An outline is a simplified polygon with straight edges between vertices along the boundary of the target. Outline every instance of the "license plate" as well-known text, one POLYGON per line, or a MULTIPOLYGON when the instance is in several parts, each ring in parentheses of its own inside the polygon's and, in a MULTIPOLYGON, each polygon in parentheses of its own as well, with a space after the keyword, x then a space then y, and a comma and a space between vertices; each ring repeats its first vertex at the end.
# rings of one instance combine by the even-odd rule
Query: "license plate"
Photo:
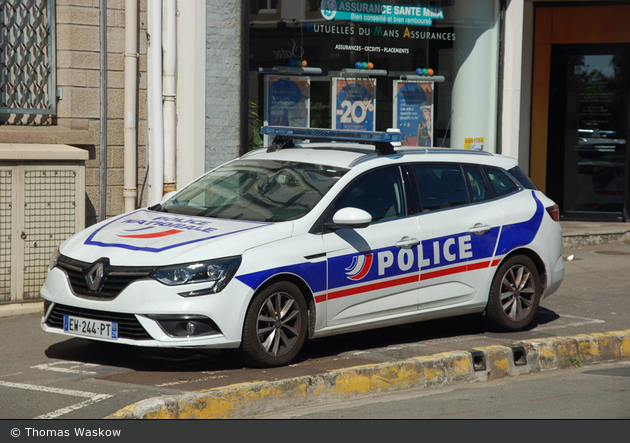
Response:
POLYGON ((87 319, 66 315, 64 317, 64 331, 69 333, 91 337, 105 338, 114 339, 118 339, 118 326, 117 322, 110 322, 87 319))

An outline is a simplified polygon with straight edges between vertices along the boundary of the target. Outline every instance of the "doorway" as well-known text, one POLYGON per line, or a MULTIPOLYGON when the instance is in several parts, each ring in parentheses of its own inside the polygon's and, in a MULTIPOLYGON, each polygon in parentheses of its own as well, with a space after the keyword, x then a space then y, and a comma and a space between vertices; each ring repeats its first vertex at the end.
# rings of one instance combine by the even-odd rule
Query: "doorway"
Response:
POLYGON ((630 44, 556 44, 551 47, 547 157, 547 194, 560 205, 562 220, 577 220, 628 221, 629 201, 628 185, 629 177, 628 169, 630 152, 628 137, 630 74, 630 44))

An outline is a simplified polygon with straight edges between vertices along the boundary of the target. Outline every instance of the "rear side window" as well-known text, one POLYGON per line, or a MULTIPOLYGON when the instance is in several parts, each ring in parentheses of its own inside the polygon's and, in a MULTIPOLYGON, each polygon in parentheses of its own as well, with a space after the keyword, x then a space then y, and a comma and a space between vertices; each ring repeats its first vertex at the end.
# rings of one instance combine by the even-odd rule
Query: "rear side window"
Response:
POLYGON ((487 178, 493 193, 495 197, 499 197, 518 191, 519 187, 503 170, 491 167, 482 167, 483 170, 487 178))
POLYGON ((463 168, 470 186, 470 194, 472 202, 478 202, 488 200, 492 197, 481 172, 479 166, 473 165, 464 165, 463 168))
POLYGON ((468 204, 469 200, 466 184, 462 171, 459 165, 445 164, 420 164, 412 166, 417 183, 423 212, 431 211, 468 204))
POLYGON ((513 175, 516 179, 524 188, 532 190, 538 190, 537 186, 533 183, 529 177, 517 166, 509 170, 508 172, 513 175))

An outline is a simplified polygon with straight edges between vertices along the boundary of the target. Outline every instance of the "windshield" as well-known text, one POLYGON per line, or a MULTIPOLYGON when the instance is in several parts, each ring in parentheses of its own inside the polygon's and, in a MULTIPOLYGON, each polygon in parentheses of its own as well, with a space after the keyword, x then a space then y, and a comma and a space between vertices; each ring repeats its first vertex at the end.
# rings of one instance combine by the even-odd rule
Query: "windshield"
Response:
POLYGON ((229 163, 207 174, 181 191, 162 205, 161 210, 170 213, 230 219, 270 222, 294 220, 308 213, 347 170, 321 165, 271 160, 250 160, 244 159, 229 163))

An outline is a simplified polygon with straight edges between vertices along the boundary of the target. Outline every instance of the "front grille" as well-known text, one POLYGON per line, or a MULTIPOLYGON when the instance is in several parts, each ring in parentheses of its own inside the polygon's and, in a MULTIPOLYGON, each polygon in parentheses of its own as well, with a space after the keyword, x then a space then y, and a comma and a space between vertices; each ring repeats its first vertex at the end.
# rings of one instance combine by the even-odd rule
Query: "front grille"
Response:
POLYGON ((63 329, 64 315, 68 315, 87 319, 114 322, 118 322, 118 337, 137 340, 148 340, 153 339, 138 321, 134 314, 130 314, 109 312, 73 307, 56 303, 47 319, 46 324, 52 328, 63 329))
POLYGON ((101 286, 98 290, 94 291, 89 289, 85 276, 94 264, 72 259, 65 256, 60 256, 58 262, 57 266, 67 274, 73 293, 78 296, 93 299, 102 299, 111 300, 118 296, 123 289, 135 281, 141 279, 146 278, 156 269, 152 267, 137 267, 107 266, 104 270, 103 282, 101 286))

